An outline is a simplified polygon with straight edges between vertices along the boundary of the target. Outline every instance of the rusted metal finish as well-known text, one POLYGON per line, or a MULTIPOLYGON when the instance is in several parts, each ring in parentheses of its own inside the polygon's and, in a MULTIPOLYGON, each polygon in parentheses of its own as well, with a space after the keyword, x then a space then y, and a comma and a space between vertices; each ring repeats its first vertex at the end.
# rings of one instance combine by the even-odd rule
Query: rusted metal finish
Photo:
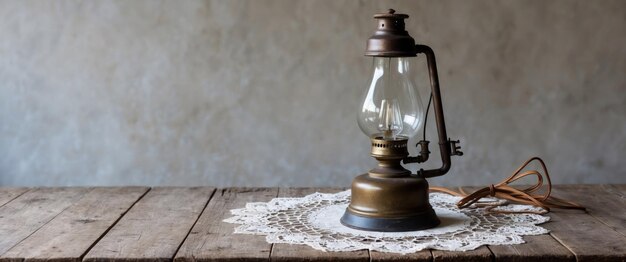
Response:
MULTIPOLYGON (((417 174, 421 177, 425 178, 439 176, 446 174, 449 170, 451 166, 451 150, 450 143, 448 139, 444 116, 440 89, 435 55, 433 50, 429 46, 423 45, 416 45, 416 53, 422 53, 426 55, 429 72, 429 75, 431 83, 431 89, 438 133, 439 144, 442 163, 441 167, 437 169, 426 170, 420 169, 417 174)), ((457 149, 461 149, 459 145, 457 149)))
POLYGON ((415 49, 415 41, 408 33, 405 29, 404 19, 408 18, 409 16, 405 14, 395 14, 395 10, 389 9, 387 13, 377 14, 373 16, 378 21, 378 30, 367 41, 365 56, 371 56, 394 57, 409 57, 416 56, 415 49))
POLYGON ((372 137, 372 156, 379 161, 378 166, 367 173, 356 177, 352 184, 351 202, 341 220, 344 225, 364 230, 381 231, 406 231, 426 229, 439 225, 439 221, 428 200, 428 183, 425 178, 445 175, 451 167, 451 155, 462 155, 458 141, 451 141, 447 135, 435 56, 434 51, 426 45, 416 45, 414 40, 405 29, 404 19, 409 17, 404 14, 395 14, 395 10, 389 9, 388 13, 378 14, 374 16, 378 21, 378 28, 374 35, 368 39, 365 55, 369 56, 390 57, 410 57, 425 54, 428 66, 431 85, 432 100, 434 108, 442 163, 441 168, 426 170, 420 169, 415 176, 400 163, 419 163, 426 162, 429 158, 428 141, 424 140, 420 141, 421 150, 419 156, 409 156, 407 149, 408 137, 402 137, 396 140, 386 140, 381 137, 372 137))

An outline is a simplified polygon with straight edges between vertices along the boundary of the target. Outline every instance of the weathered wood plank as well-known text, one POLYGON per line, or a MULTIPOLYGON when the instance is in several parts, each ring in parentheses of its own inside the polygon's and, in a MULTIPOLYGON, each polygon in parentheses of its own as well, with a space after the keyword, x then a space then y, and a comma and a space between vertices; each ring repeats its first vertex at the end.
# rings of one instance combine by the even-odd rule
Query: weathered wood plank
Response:
POLYGON ((465 261, 472 262, 493 261, 493 255, 487 247, 483 246, 478 248, 474 250, 462 252, 456 252, 436 250, 432 250, 433 262, 446 262, 465 261))
POLYGON ((52 260, 63 261, 80 261, 82 256, 147 190, 149 188, 131 187, 123 188, 95 188, 86 194, 74 204, 66 209, 53 219, 30 236, 1 256, 0 261, 48 261, 52 260))
POLYGON ((0 254, 3 254, 18 243, 26 238, 79 199, 91 189, 89 188, 39 188, 25 193, 1 207, 0 208, 0 254))
POLYGON ((496 262, 497 261, 526 262, 535 261, 556 262, 575 261, 575 256, 565 247, 549 235, 539 235, 537 236, 523 236, 526 243, 515 245, 493 245, 487 246, 493 254, 496 262))
POLYGON ((122 261, 153 260, 168 261, 173 258, 178 248, 185 238, 206 205, 215 190, 214 188, 196 188, 154 188, 150 191, 128 211, 108 233, 86 254, 84 261, 122 261))
POLYGON ((553 221, 552 223, 548 223, 543 226, 552 231, 550 234, 571 251, 579 262, 586 261, 623 261, 626 256, 626 237, 608 227, 596 219, 587 214, 574 213, 566 211, 555 211, 550 213, 553 221))
POLYGON ((27 188, 0 188, 0 207, 21 195, 30 190, 27 188))
MULTIPOLYGON (((510 261, 572 261, 572 252, 581 261, 623 261, 626 257, 626 236, 622 235, 624 230, 624 214, 626 185, 567 185, 555 187, 555 195, 587 206, 590 210, 588 214, 582 212, 557 210, 549 214, 553 221, 542 225, 552 231, 551 236, 546 235, 525 237, 528 243, 519 245, 482 247, 474 251, 462 252, 426 251, 405 256, 394 254, 362 251, 354 252, 320 252, 305 246, 277 244, 273 246, 266 243, 263 236, 239 235, 232 234, 234 225, 220 221, 230 216, 229 209, 242 207, 248 202, 267 201, 279 194, 277 189, 230 189, 217 191, 215 199, 211 200, 200 217, 201 211, 210 197, 210 193, 169 194, 149 192, 101 239, 85 257, 85 261, 140 260, 171 260, 181 242, 187 237, 176 256, 176 261, 241 260, 287 260, 328 261, 363 260, 369 256, 372 261, 445 261, 458 259, 465 261, 505 260, 510 261), (188 206, 201 206, 198 210, 188 206), (186 217, 173 214, 190 214, 186 217), (193 230, 186 236, 194 222, 193 230), (204 197, 204 202, 197 200, 204 197)), ((132 203, 132 194, 136 199, 147 190, 137 192, 127 188, 131 193, 112 193, 121 188, 41 188, 26 192, 6 194, 11 199, 2 203, 4 189, 0 189, 0 260, 29 261, 51 260, 56 261, 78 261, 80 257, 114 222, 132 203)), ((336 192, 337 189, 320 188, 310 189, 281 189, 279 196, 302 196, 315 191, 336 192)), ((154 190, 175 190, 168 188, 154 190)), ((191 189, 177 188, 183 191, 191 189)))
POLYGON ((610 185, 602 185, 603 187, 603 189, 607 189, 612 193, 614 193, 620 196, 620 198, 625 199, 626 199, 626 184, 614 184, 610 185))
POLYGON ((393 253, 387 253, 371 251, 370 254, 371 261, 392 261, 396 262, 411 261, 421 261, 428 262, 433 260, 432 255, 430 250, 425 250, 414 253, 406 254, 405 255, 393 253))
MULTIPOLYGON (((547 235, 531 236, 525 236, 524 239, 527 243, 515 245, 491 245, 487 247, 493 255, 496 261, 518 261, 522 262, 529 261, 574 261, 575 257, 570 251, 551 236, 546 234, 547 235)), ((461 187, 467 192, 472 192, 481 188, 482 187, 461 187)))
POLYGON ((175 261, 268 261, 271 250, 271 245, 266 242, 264 236, 260 236, 237 234, 233 234, 236 225, 223 222, 222 220, 231 216, 229 210, 237 208, 243 208, 247 202, 257 202, 268 201, 277 196, 278 192, 278 188, 228 188, 217 191, 200 217, 176 255, 175 261))
MULTIPOLYGON (((324 252, 317 250, 305 245, 274 244, 272 248, 271 257, 271 261, 369 261, 369 255, 367 250, 363 250, 350 252, 324 252)), ((327 193, 335 193, 343 190, 342 189, 322 188, 279 188, 279 197, 302 197, 316 192, 327 193)))
POLYGON ((605 191, 601 185, 559 185, 554 187, 555 194, 565 199, 572 200, 576 199, 576 202, 586 207, 589 213, 589 214, 608 226, 626 236, 626 199, 622 198, 618 195, 605 191))
MULTIPOLYGON (((552 222, 544 224, 544 227, 551 230, 551 235, 570 250, 576 257, 577 261, 623 261, 626 257, 626 237, 618 232, 607 226, 599 220, 588 214, 581 211, 572 211, 555 209, 550 214, 552 222)), ((585 198, 592 198, 596 197, 588 194, 572 195, 568 197, 563 196, 565 191, 558 185, 554 191, 555 196, 565 198, 569 200, 581 203, 586 202, 585 198)), ((606 208, 606 206, 601 206, 597 208, 606 208)), ((591 212, 594 212, 594 207, 591 212)))

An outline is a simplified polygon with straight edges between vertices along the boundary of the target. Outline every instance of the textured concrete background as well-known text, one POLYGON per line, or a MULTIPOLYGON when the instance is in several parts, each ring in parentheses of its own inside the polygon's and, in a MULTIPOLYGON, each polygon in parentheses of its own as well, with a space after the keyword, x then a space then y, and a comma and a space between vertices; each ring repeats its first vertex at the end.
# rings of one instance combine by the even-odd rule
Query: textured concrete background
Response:
MULTIPOLYGON (((177 185, 254 186, 347 186, 353 177, 376 164, 369 156, 369 139, 359 131, 355 118, 361 92, 365 89, 372 60, 363 56, 364 43, 376 27, 371 15, 390 7, 411 15, 406 27, 419 43, 431 45, 437 54, 449 136, 461 139, 465 157, 454 157, 450 174, 430 181, 438 185, 485 184, 500 180, 531 155, 544 157, 556 183, 626 183, 623 164, 626 150, 626 1, 490 1, 295 1, 291 0, 169 1, 0 1, 0 185, 177 185)), ((427 98, 428 82, 422 56, 414 67, 423 98, 427 98)), ((428 166, 439 166, 436 151, 428 166)), ((435 129, 430 126, 430 140, 436 143, 435 129)))

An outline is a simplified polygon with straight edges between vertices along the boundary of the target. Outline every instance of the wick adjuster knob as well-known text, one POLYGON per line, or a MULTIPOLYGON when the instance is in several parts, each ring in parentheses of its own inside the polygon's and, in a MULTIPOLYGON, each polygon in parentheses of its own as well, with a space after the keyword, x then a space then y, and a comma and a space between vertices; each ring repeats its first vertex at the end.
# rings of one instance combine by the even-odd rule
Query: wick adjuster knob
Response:
POLYGON ((460 140, 449 140, 451 147, 451 155, 462 156, 463 154, 463 153, 461 150, 460 152, 461 146, 457 144, 460 144, 460 140))
POLYGON ((422 163, 427 161, 429 157, 430 152, 428 148, 428 144, 431 142, 424 140, 420 140, 416 145, 416 147, 419 146, 421 147, 421 150, 418 156, 407 157, 403 159, 403 163, 405 164, 414 163, 422 163))

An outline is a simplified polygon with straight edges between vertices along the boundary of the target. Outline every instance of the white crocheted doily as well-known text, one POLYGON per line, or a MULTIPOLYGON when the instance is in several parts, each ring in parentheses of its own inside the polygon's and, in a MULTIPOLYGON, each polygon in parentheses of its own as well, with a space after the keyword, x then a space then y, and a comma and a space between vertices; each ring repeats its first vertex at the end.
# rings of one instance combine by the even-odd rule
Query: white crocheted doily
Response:
MULTIPOLYGON (((536 235, 548 233, 548 230, 536 225, 548 221, 550 217, 533 214, 491 214, 480 208, 457 209, 456 202, 461 198, 441 193, 430 193, 430 202, 442 222, 438 227, 426 230, 396 233, 375 232, 355 230, 341 225, 339 221, 349 203, 350 190, 334 194, 315 193, 301 198, 276 198, 268 202, 247 203, 245 208, 231 210, 233 217, 224 220, 225 222, 239 224, 235 229, 235 233, 266 235, 267 242, 272 243, 305 244, 322 251, 351 251, 365 249, 382 252, 411 253, 427 249, 454 251, 463 251, 472 250, 484 245, 504 245, 524 243, 522 235, 536 235)), ((541 211, 533 206, 509 204, 496 209, 513 211, 530 210, 541 211)), ((497 201, 494 199, 485 199, 485 201, 497 201)))

